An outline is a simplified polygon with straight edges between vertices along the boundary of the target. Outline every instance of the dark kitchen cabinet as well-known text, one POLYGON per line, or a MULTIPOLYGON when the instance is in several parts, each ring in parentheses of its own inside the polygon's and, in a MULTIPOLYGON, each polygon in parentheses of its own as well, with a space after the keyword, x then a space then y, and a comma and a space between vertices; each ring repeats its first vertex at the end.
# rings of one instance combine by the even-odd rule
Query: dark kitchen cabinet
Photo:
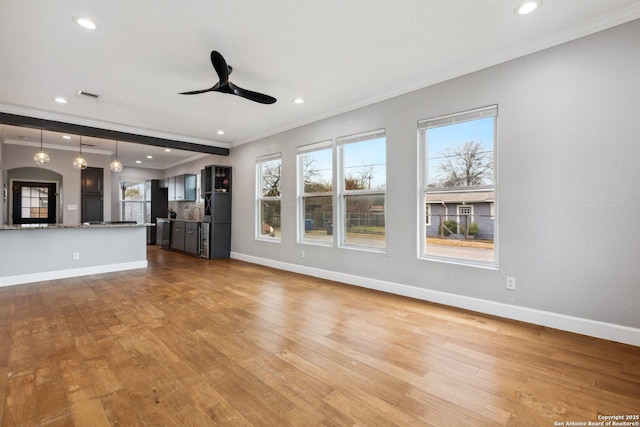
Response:
POLYGON ((171 232, 171 248, 175 250, 181 251, 185 252, 185 237, 186 233, 185 228, 185 221, 173 221, 171 232))
POLYGON ((214 259, 219 258, 230 258, 231 228, 231 223, 216 223, 211 228, 210 258, 214 259))
POLYGON ((232 168, 227 166, 214 166, 206 166, 202 174, 203 186, 205 190, 204 221, 210 223, 208 240, 209 244, 209 254, 203 254, 204 257, 213 258, 229 258, 231 249, 231 218, 232 196, 232 168))
POLYGON ((200 224, 196 222, 187 222, 185 228, 185 235, 184 252, 194 255, 199 255, 199 246, 200 240, 199 236, 200 224))
POLYGON ((104 209, 103 202, 103 196, 99 195, 83 195, 81 203, 82 205, 82 218, 81 223, 90 222, 103 221, 103 213, 104 209))
POLYGON ((103 194, 103 168, 89 167, 81 171, 81 182, 82 192, 86 194, 103 194))
POLYGON ((103 168, 88 167, 85 169, 81 170, 81 222, 104 221, 103 190, 103 168))

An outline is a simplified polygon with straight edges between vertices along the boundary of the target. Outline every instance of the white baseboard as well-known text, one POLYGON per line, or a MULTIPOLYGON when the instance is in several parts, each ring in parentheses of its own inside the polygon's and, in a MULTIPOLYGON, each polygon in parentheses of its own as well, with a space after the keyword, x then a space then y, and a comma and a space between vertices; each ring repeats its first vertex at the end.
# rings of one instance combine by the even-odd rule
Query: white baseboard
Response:
POLYGON ((288 263, 232 252, 231 258, 288 271, 399 295, 487 314, 589 336, 619 342, 636 346, 640 346, 640 329, 555 313, 475 298, 385 281, 288 263))
POLYGON ((51 280, 62 279, 66 278, 105 273, 143 268, 147 268, 148 264, 147 260, 138 261, 79 268, 26 274, 10 276, 0 277, 0 287, 23 284, 51 280))

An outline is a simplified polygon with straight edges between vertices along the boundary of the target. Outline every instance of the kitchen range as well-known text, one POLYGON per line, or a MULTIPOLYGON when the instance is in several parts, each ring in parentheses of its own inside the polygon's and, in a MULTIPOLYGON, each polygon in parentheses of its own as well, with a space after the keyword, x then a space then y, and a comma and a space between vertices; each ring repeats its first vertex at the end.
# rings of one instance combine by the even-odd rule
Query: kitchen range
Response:
POLYGON ((232 167, 214 165, 205 167, 201 172, 201 195, 204 201, 204 213, 203 220, 178 218, 156 218, 156 243, 163 249, 177 251, 207 259, 226 258, 230 257, 231 243, 231 189, 232 167))

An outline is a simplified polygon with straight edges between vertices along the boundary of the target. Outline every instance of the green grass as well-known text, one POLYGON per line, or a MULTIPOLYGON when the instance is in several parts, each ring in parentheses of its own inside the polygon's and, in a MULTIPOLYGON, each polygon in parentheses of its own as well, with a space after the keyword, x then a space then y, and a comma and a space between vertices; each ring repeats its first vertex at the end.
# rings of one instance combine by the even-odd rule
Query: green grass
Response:
POLYGON ((357 226, 355 227, 349 227, 347 230, 348 233, 373 234, 380 235, 384 235, 385 233, 385 227, 375 226, 357 226))

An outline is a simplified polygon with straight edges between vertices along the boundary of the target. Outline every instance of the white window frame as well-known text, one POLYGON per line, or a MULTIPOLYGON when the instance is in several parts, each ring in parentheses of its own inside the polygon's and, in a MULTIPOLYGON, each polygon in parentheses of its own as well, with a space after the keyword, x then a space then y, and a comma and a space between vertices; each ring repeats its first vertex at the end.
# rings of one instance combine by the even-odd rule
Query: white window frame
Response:
POLYGON ((333 209, 332 218, 335 219, 336 204, 335 201, 336 183, 335 164, 335 148, 332 140, 321 142, 298 147, 297 152, 297 169, 298 183, 297 192, 298 196, 297 209, 298 226, 297 229, 297 239, 299 243, 333 246, 335 239, 333 236, 329 239, 325 240, 318 240, 305 238, 305 199, 312 197, 331 197, 333 209), (328 192, 320 192, 306 193, 304 190, 304 155, 316 151, 321 151, 323 150, 330 150, 332 159, 331 165, 332 191, 328 192))
POLYGON ((278 196, 264 196, 262 192, 262 167, 264 163, 278 160, 280 163, 281 172, 280 173, 280 179, 282 179, 282 158, 281 153, 276 153, 256 158, 256 178, 255 231, 256 240, 259 240, 279 243, 281 240, 281 236, 270 235, 269 233, 263 233, 262 214, 262 203, 265 201, 280 201, 280 230, 282 230, 282 190, 278 196))
MULTIPOLYGON (((473 266, 486 267, 494 269, 498 269, 498 223, 496 214, 497 188, 497 129, 498 105, 493 105, 476 109, 418 121, 418 145, 419 197, 422 212, 419 217, 424 218, 427 203, 426 198, 428 179, 428 152, 427 129, 465 122, 494 116, 493 141, 493 188, 495 199, 490 206, 492 218, 494 225, 493 230, 494 244, 493 261, 483 261, 458 257, 443 257, 427 254, 426 231, 428 225, 422 219, 418 225, 418 240, 417 255, 419 259, 442 261, 473 266)), ((456 218, 459 218, 458 209, 456 207, 456 218)))
POLYGON ((121 217, 118 219, 122 221, 127 220, 131 220, 131 218, 126 219, 125 214, 125 210, 127 205, 141 205, 142 217, 141 223, 145 223, 147 219, 147 206, 146 183, 147 179, 143 178, 129 178, 120 176, 118 179, 118 190, 120 205, 119 216, 121 217), (138 185, 142 184, 142 200, 127 200, 123 198, 122 187, 125 182, 134 184, 138 185))
POLYGON ((387 164, 385 151, 385 190, 345 190, 345 180, 344 147, 352 143, 360 142, 385 137, 385 150, 386 148, 386 129, 380 129, 372 131, 337 138, 336 141, 338 166, 334 188, 337 188, 338 194, 335 200, 337 203, 338 213, 337 218, 340 226, 336 227, 335 221, 333 230, 335 239, 339 242, 338 246, 342 248, 347 248, 365 250, 379 252, 386 252, 386 243, 387 239, 386 234, 386 177, 387 173, 386 166, 387 164), (384 240, 384 247, 374 246, 358 245, 346 242, 346 199, 350 196, 360 196, 363 195, 383 196, 385 201, 384 206, 385 235, 384 240))

